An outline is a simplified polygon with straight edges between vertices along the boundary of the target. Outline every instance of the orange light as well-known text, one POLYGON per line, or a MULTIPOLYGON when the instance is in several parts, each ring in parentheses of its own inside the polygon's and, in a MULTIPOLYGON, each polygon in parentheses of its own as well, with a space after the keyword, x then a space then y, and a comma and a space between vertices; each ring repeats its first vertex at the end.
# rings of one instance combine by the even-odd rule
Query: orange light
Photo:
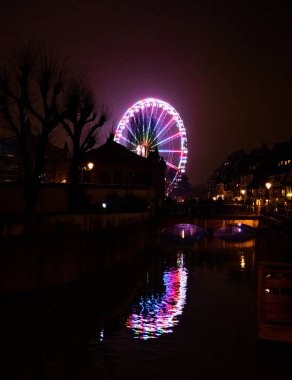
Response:
POLYGON ((265 185, 268 190, 271 188, 272 184, 269 182, 268 181, 265 185))
POLYGON ((92 170, 94 166, 94 163, 90 162, 88 162, 87 165, 88 170, 92 170))

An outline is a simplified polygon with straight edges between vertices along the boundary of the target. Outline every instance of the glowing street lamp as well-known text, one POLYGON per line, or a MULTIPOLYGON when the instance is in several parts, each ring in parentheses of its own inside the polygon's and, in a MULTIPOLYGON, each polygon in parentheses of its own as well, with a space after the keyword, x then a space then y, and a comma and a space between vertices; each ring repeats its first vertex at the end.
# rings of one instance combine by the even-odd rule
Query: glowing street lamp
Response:
POLYGON ((272 185, 270 182, 266 182, 265 185, 267 189, 267 198, 269 204, 269 191, 272 185))
POLYGON ((245 207, 245 200, 244 196, 246 191, 244 190, 246 189, 241 189, 240 192, 242 196, 243 203, 244 209, 245 207))
POLYGON ((94 163, 92 162, 88 162, 87 164, 87 168, 88 170, 92 170, 94 166, 94 163))
POLYGON ((92 173, 91 174, 93 167, 94 169, 94 163, 92 162, 88 162, 82 167, 81 172, 81 181, 82 183, 86 182, 90 182, 91 181, 92 173))
POLYGON ((268 190, 270 189, 272 185, 271 184, 270 182, 267 182, 265 185, 268 190))

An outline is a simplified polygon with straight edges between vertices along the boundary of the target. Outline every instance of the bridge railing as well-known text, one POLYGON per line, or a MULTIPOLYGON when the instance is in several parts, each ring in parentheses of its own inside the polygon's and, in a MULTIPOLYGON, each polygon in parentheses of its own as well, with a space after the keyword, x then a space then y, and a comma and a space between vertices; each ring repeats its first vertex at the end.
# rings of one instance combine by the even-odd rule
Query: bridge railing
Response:
POLYGON ((265 206, 261 208, 261 213, 262 215, 271 216, 277 218, 282 218, 283 220, 287 220, 292 221, 292 209, 291 209, 287 207, 280 207, 276 205, 268 205, 270 206, 265 206))

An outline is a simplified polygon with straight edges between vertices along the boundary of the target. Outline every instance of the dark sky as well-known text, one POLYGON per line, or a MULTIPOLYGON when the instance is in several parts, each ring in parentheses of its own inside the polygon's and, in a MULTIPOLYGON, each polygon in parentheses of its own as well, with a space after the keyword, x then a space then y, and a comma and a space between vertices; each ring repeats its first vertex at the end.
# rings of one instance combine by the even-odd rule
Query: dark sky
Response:
POLYGON ((192 184, 204 183, 215 168, 221 164, 230 153, 241 148, 248 150, 258 147, 265 141, 271 147, 277 142, 288 140, 292 135, 291 89, 292 1, 229 1, 223 0, 181 1, 136 1, 86 0, 80 1, 52 0, 0 1, 0 56, 5 56, 5 52, 11 44, 22 38, 30 38, 42 40, 48 48, 69 57, 75 65, 86 69, 98 96, 112 111, 112 120, 118 121, 129 106, 143 97, 158 97, 170 103, 180 114, 187 130, 189 154, 187 172, 192 184))

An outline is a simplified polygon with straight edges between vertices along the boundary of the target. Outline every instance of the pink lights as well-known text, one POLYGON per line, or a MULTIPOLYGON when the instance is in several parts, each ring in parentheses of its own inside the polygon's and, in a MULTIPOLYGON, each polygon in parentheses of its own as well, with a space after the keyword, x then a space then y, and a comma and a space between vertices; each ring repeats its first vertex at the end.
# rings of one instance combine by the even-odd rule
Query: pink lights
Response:
POLYGON ((115 141, 125 146, 130 150, 144 157, 148 157, 149 153, 157 149, 159 153, 164 159, 167 164, 166 181, 166 186, 169 191, 171 189, 178 175, 185 172, 188 154, 186 132, 183 122, 178 113, 171 105, 159 99, 147 98, 138 101, 128 109, 118 124, 115 134, 115 141))
POLYGON ((173 331, 173 327, 179 323, 179 316, 183 313, 183 309, 186 301, 187 279, 187 270, 184 265, 184 254, 178 253, 176 267, 169 268, 168 270, 164 271, 163 278, 163 284, 165 289, 162 295, 153 294, 149 294, 145 297, 141 297, 140 301, 135 310, 130 316, 127 321, 126 326, 134 331, 134 338, 146 340, 156 338, 162 335, 173 331))

